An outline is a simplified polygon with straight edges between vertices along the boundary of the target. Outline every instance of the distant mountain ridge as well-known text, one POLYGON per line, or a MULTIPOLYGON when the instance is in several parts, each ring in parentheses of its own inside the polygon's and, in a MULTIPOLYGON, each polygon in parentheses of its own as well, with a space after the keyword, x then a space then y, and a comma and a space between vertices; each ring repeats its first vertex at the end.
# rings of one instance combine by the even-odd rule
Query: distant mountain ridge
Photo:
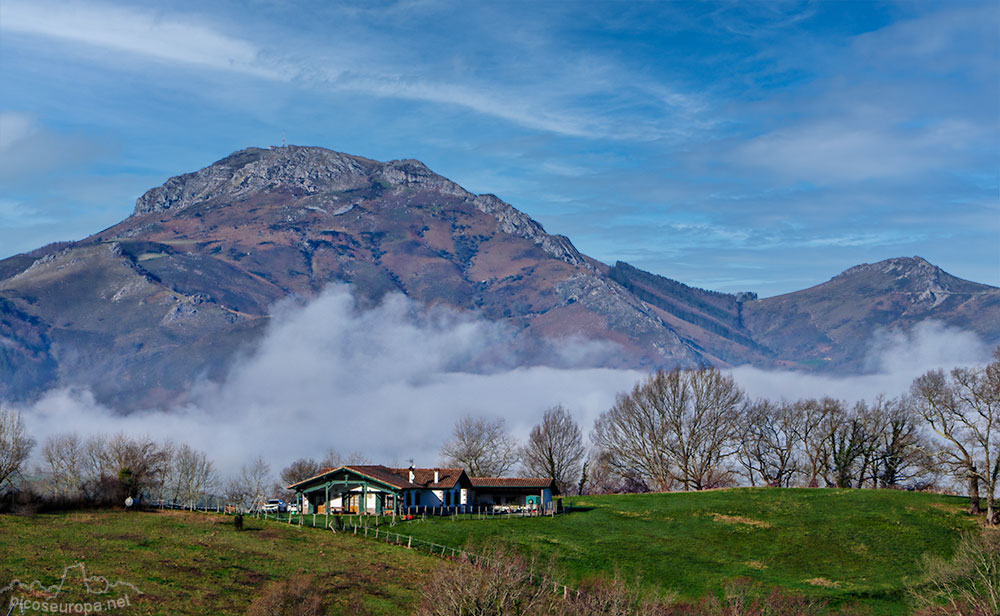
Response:
POLYGON ((511 325, 524 363, 553 363, 552 348, 567 336, 610 342, 620 351, 603 357, 602 366, 648 369, 699 364, 789 366, 845 372, 860 369, 865 346, 875 329, 905 329, 929 318, 974 331, 990 344, 1000 341, 1000 289, 958 279, 917 257, 856 266, 816 287, 760 301, 751 293, 735 295, 697 289, 620 262, 611 267, 580 253, 567 237, 548 234, 539 223, 493 195, 475 195, 414 160, 381 162, 310 146, 241 150, 199 171, 175 177, 139 197, 133 214, 119 224, 78 242, 61 243, 0 261, 0 399, 29 399, 54 386, 87 386, 100 400, 126 410, 175 403, 199 378, 222 379, 236 354, 260 340, 275 302, 288 296, 311 298, 332 282, 350 283, 361 306, 372 305, 386 293, 399 292, 427 305, 447 305, 511 325))

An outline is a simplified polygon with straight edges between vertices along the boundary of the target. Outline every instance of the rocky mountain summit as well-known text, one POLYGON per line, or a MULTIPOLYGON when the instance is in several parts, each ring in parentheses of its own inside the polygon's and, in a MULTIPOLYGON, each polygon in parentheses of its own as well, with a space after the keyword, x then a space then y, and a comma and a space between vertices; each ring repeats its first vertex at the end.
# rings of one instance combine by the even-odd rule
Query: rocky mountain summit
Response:
POLYGON ((757 341, 771 348, 781 349, 784 358, 795 362, 822 363, 826 369, 857 370, 874 333, 877 329, 906 330, 923 321, 934 320, 975 333, 989 344, 997 344, 1000 333, 1000 289, 956 278, 919 257, 898 258, 852 267, 827 282, 808 289, 747 304, 744 319, 757 341))
POLYGON ((199 171, 175 177, 139 197, 131 217, 82 241, 53 245, 0 261, 0 398, 29 399, 55 386, 86 386, 102 401, 126 410, 177 402, 199 378, 222 379, 237 354, 251 348, 264 332, 276 302, 287 297, 309 299, 334 282, 349 283, 361 308, 376 304, 387 293, 401 293, 424 305, 445 305, 507 324, 516 335, 517 361, 526 364, 560 364, 559 347, 565 339, 600 341, 607 350, 595 365, 649 369, 675 366, 752 364, 846 371, 859 369, 864 344, 877 328, 906 328, 930 317, 972 330, 992 342, 1000 341, 1000 289, 956 279, 921 259, 897 259, 851 268, 824 285, 767 300, 703 290, 620 263, 609 266, 581 254, 567 237, 548 234, 534 219, 493 195, 475 195, 414 160, 381 162, 319 148, 293 146, 239 151, 199 171))

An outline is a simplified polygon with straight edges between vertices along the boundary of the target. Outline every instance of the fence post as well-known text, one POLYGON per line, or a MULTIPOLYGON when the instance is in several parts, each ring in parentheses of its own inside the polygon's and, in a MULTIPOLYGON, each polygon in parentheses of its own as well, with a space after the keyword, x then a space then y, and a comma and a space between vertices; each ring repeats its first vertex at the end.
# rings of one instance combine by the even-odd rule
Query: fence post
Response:
POLYGON ((409 536, 407 545, 408 549, 411 548, 412 544, 412 536, 409 536))

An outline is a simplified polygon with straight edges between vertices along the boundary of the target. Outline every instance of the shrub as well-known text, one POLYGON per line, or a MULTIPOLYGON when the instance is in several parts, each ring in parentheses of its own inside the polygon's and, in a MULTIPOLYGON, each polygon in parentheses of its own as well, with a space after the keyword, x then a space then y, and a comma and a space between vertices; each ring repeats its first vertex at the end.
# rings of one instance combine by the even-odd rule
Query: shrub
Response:
POLYGON ((524 616, 540 616, 556 613, 557 599, 548 588, 534 583, 536 579, 531 570, 531 563, 515 552, 495 544, 480 550, 480 555, 474 561, 464 554, 453 563, 439 568, 428 586, 424 589, 422 602, 418 611, 419 616, 494 616, 500 614, 518 614, 524 616))
POLYGON ((922 566, 925 581, 922 585, 911 588, 910 595, 920 616, 994 616, 1000 613, 1000 529, 986 528, 981 534, 964 536, 959 542, 951 559, 945 559, 925 555, 922 566))
POLYGON ((700 616, 818 616, 829 613, 825 602, 787 593, 774 587, 769 593, 764 593, 748 579, 743 578, 732 581, 726 585, 721 599, 714 597, 707 598, 698 603, 693 614, 700 616))
POLYGON ((507 548, 495 544, 481 551, 483 557, 472 559, 465 556, 439 570, 424 592, 424 600, 418 612, 419 616, 491 616, 510 614, 525 616, 817 616, 828 614, 853 614, 848 607, 831 613, 824 601, 787 593, 776 588, 769 591, 747 579, 735 580, 727 585, 721 598, 710 596, 693 603, 674 603, 675 597, 644 597, 637 584, 627 584, 618 576, 612 579, 596 577, 584 582, 578 592, 571 591, 564 597, 561 585, 554 592, 552 567, 533 571, 531 562, 507 548))
POLYGON ((321 616, 324 612, 322 605, 322 597, 314 587, 314 579, 308 575, 269 583, 264 587, 261 593, 251 604, 247 612, 248 616, 321 616))

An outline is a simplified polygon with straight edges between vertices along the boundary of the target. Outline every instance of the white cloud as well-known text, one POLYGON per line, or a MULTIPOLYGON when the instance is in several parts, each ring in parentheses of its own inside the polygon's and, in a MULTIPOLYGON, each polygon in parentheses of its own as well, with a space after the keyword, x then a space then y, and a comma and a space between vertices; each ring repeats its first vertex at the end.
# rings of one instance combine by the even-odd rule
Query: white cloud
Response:
POLYGON ((558 107, 544 108, 538 105, 535 97, 517 97, 503 91, 497 92, 469 86, 423 80, 410 80, 370 74, 360 77, 342 77, 333 82, 337 88, 362 92, 367 94, 463 107, 478 113, 503 119, 524 127, 562 135, 584 137, 601 135, 607 131, 592 119, 575 117, 558 107))
MULTIPOLYGON (((55 39, 61 42, 114 52, 103 56, 100 61, 114 65, 125 60, 148 59, 318 87, 325 90, 459 107, 533 130, 573 137, 644 140, 680 136, 707 124, 694 116, 703 114, 704 103, 699 98, 628 73, 622 66, 588 54, 585 50, 560 48, 546 36, 524 37, 521 22, 497 25, 507 34, 499 35, 489 28, 470 52, 468 41, 451 49, 451 63, 433 58, 440 53, 434 42, 433 54, 420 55, 427 43, 419 37, 401 39, 382 23, 360 25, 337 11, 317 17, 330 20, 337 36, 320 39, 296 36, 295 27, 271 24, 270 33, 259 40, 238 36, 217 25, 222 20, 97 2, 52 3, 9 0, 0 5, 0 30, 55 39), (473 60, 500 52, 509 72, 481 71, 473 60), (621 111, 633 108, 658 109, 661 113, 643 118, 621 111), (509 48, 511 37, 532 39, 523 49, 509 48), (482 46, 497 45, 484 52, 482 46)), ((399 6, 397 13, 420 13, 422 6, 399 6)))
MULTIPOLYGON (((161 411, 141 411, 124 415, 99 405, 88 391, 53 390, 24 412, 30 432, 40 442, 50 435, 72 430, 84 435, 122 431, 188 444, 208 452, 226 475, 259 453, 267 458, 275 472, 297 457, 321 457, 330 447, 343 453, 360 451, 377 463, 402 464, 412 457, 419 466, 437 464, 439 448, 457 418, 465 414, 506 418, 513 433, 523 440, 546 408, 561 403, 570 408, 586 434, 599 414, 611 407, 618 392, 627 391, 646 374, 637 371, 579 367, 515 367, 520 360, 513 332, 503 325, 482 321, 450 310, 422 307, 399 295, 389 296, 380 307, 358 312, 347 287, 334 285, 306 306, 286 302, 277 308, 271 328, 259 346, 236 365, 224 383, 204 383, 191 392, 189 403, 161 411)), ((873 374, 850 377, 836 377, 739 367, 731 372, 750 396, 792 399, 827 396, 850 400, 903 393, 915 377, 927 370, 987 360, 989 351, 974 335, 932 323, 919 326, 910 334, 887 334, 876 337, 869 356, 873 374)), ((582 347, 587 354, 583 365, 599 363, 587 346, 568 341, 565 356, 582 347)))
MULTIPOLYGON (((505 327, 441 309, 423 310, 402 296, 390 296, 376 309, 358 312, 346 287, 334 286, 304 307, 287 303, 276 311, 273 325, 258 348, 237 365, 223 384, 204 383, 191 393, 191 403, 164 411, 145 411, 121 415, 96 403, 88 391, 53 390, 24 413, 31 432, 40 442, 48 435, 74 429, 82 434, 125 432, 191 444, 211 454, 225 472, 231 472, 258 453, 267 456, 276 470, 299 456, 321 457, 326 450, 361 451, 379 463, 402 463, 411 457, 424 466, 438 463, 438 450, 457 418, 467 413, 504 417, 517 437, 524 438, 545 409, 560 402, 570 408, 587 432, 598 414, 612 405, 616 392, 629 388, 643 375, 635 371, 544 366, 516 367, 518 351, 514 333, 505 327)), ((562 354, 563 365, 595 361, 592 347, 570 342, 562 354), (584 358, 569 357, 580 348, 584 358)))
MULTIPOLYGON (((34 114, 9 110, 0 112, 0 181, 10 186, 26 184, 30 186, 41 176, 55 170, 77 168, 90 161, 103 152, 103 148, 92 139, 76 134, 63 134, 54 132, 42 124, 34 114)), ((33 211, 29 204, 22 203, 17 206, 25 211, 33 211)), ((8 199, 6 208, 9 212, 13 206, 8 199)))
POLYGON ((914 379, 929 370, 950 369, 956 366, 978 364, 989 360, 991 349, 974 334, 933 321, 919 323, 909 333, 881 331, 874 336, 865 362, 871 373, 854 376, 843 377, 786 371, 771 371, 745 366, 735 368, 732 372, 735 379, 753 397, 784 398, 790 400, 827 396, 852 402, 863 399, 871 399, 880 394, 895 396, 906 393, 914 379))
POLYGON ((947 122, 920 129, 892 129, 876 119, 848 116, 834 121, 826 120, 815 123, 781 129, 755 138, 736 148, 731 158, 742 166, 766 170, 786 180, 811 182, 822 185, 858 181, 909 178, 949 168, 961 154, 961 148, 977 135, 971 126, 960 122, 947 122))
POLYGON ((143 55, 165 61, 177 62, 271 78, 281 78, 280 72, 260 64, 258 51, 252 43, 221 33, 216 29, 190 18, 178 18, 109 4, 91 3, 71 3, 27 2, 8 0, 0 4, 0 29, 20 33, 43 36, 70 42, 81 43, 120 52, 143 55))
POLYGON ((38 127, 33 117, 27 113, 11 111, 0 111, 0 156, 6 155, 10 151, 19 143, 38 131, 38 127))

